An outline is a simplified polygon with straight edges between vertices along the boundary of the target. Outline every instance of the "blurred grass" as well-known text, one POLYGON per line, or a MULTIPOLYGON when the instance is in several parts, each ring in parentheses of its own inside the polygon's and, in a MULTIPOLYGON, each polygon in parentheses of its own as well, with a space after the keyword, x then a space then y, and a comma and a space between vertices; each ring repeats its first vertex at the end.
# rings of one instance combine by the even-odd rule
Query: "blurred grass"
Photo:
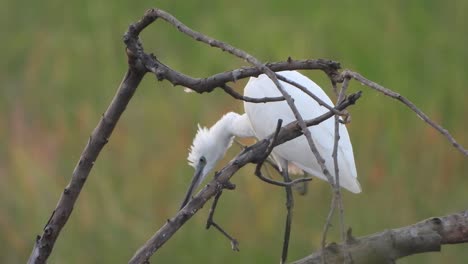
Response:
MULTIPOLYGON (((466 147, 468 143, 466 89, 468 82, 468 32, 466 25, 467 1, 317 1, 185 1, 85 1, 64 3, 56 0, 33 1, 0 1, 0 28, 4 35, 1 43, 3 58, 0 63, 0 232, 0 263, 23 263, 28 257, 36 234, 40 232, 69 178, 90 133, 110 101, 126 69, 126 59, 121 38, 128 25, 142 16, 145 9, 156 5, 170 12, 192 28, 240 47, 266 61, 284 60, 289 56, 296 58, 328 58, 340 61, 344 67, 354 69, 369 78, 406 96, 447 129, 466 147)), ((95 166, 67 225, 61 234, 49 263, 123 263, 164 221, 175 213, 192 172, 185 160, 197 123, 211 125, 226 111, 242 111, 241 103, 218 91, 201 95, 185 93, 147 75, 95 166)), ((447 143, 445 139, 400 104, 353 82, 350 91, 364 90, 364 96, 352 110, 353 123, 349 126, 360 179, 364 192, 359 195, 345 194, 346 223, 352 227, 356 236, 410 224, 427 217, 446 214, 467 208, 468 165, 464 157, 447 143)), ((276 263, 280 254, 284 216, 283 190, 260 183, 252 174, 252 167, 248 166, 234 180, 238 187, 236 191, 226 193, 217 212, 217 220, 240 240, 241 251, 233 254, 226 240, 213 230, 204 230, 207 207, 195 217, 166 244, 154 258, 158 262, 259 263, 276 263)), ((144 32, 143 37, 146 49, 174 68, 194 76, 205 76, 244 65, 241 61, 192 41, 159 21, 144 32)), ((298 259, 319 246, 322 226, 329 206, 330 192, 326 184, 315 180, 306 197, 297 197, 291 245, 290 260, 298 259)), ((423 254, 404 259, 400 263, 464 263, 468 257, 465 245, 443 247, 442 253, 423 254)), ((329 85, 321 72, 306 73, 327 89, 329 85)), ((339 239, 337 228, 332 228, 331 240, 339 239)), ((235 84, 240 90, 245 82, 235 84)), ((239 150, 234 148, 229 153, 233 155, 239 150)))

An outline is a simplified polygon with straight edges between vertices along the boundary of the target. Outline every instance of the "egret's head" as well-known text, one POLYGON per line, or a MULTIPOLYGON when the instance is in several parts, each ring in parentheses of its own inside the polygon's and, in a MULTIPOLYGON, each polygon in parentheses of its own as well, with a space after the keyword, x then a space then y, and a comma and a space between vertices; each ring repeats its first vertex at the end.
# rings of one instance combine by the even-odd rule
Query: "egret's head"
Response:
POLYGON ((213 128, 209 129, 205 127, 200 127, 199 124, 197 133, 193 141, 188 157, 188 164, 194 168, 196 172, 199 172, 201 176, 198 183, 197 181, 197 186, 201 183, 208 173, 213 170, 217 162, 224 156, 226 148, 222 146, 222 142, 218 142, 217 138, 213 134, 213 128))
POLYGON ((190 148, 190 152, 188 156, 188 162, 190 166, 194 167, 195 171, 192 181, 181 208, 184 207, 191 197, 193 192, 214 168, 219 160, 223 158, 227 150, 232 143, 232 135, 228 133, 227 122, 221 122, 222 118, 219 122, 209 129, 205 127, 198 126, 198 130, 196 135, 190 148))

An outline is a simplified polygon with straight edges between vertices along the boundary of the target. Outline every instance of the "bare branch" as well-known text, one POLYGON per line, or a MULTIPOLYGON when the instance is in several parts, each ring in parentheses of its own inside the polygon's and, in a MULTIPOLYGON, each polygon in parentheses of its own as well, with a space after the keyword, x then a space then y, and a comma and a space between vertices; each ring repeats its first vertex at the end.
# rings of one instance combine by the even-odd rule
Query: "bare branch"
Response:
POLYGON ((221 233, 227 238, 230 240, 232 250, 235 251, 239 251, 239 243, 235 238, 230 235, 220 226, 214 221, 214 213, 216 209, 218 201, 222 194, 222 189, 214 198, 212 205, 210 209, 209 214, 206 225, 206 229, 208 229, 212 226, 213 226, 221 233))
POLYGON ((331 111, 332 111, 336 114, 343 114, 339 112, 335 110, 334 110, 333 106, 329 105, 322 100, 305 87, 302 85, 287 78, 280 75, 281 74, 276 74, 277 78, 296 87, 308 95, 312 98, 320 105, 326 108, 331 111))
MULTIPOLYGON (((284 235, 282 253, 281 257, 280 264, 284 264, 286 262, 288 254, 289 245, 292 222, 292 212, 294 205, 294 198, 291 186, 285 186, 286 202, 286 208, 287 212, 284 231, 284 235)), ((283 169, 282 173, 281 173, 286 183, 291 182, 288 171, 287 167, 288 161, 285 161, 286 168, 283 169)))
POLYGON ((64 190, 55 209, 52 213, 50 218, 43 230, 43 234, 37 236, 35 244, 29 259, 28 263, 33 264, 46 263, 46 261, 52 251, 56 240, 71 214, 77 199, 100 152, 108 141, 119 119, 133 95, 136 89, 143 77, 146 71, 138 61, 134 60, 134 57, 129 54, 129 68, 112 101, 91 135, 74 170, 70 181, 68 185, 64 190))
MULTIPOLYGON (((268 159, 273 149, 276 145, 277 138, 281 128, 282 122, 279 118, 276 129, 273 135, 272 140, 266 152, 260 162, 258 162, 254 174, 261 180, 265 182, 273 185, 285 187, 289 187, 301 182, 311 181, 313 177, 306 178, 302 178, 296 179, 291 181, 287 175, 288 181, 281 182, 265 177, 261 171, 261 169, 264 163, 269 161, 268 159)), ((279 167, 274 164, 270 162, 270 163, 279 173, 283 175, 283 173, 279 167)), ((287 171, 287 168, 282 169, 287 171)))
MULTIPOLYGON (((332 154, 334 165, 335 175, 334 196, 336 197, 335 201, 336 203, 332 206, 338 206, 339 214, 340 225, 341 237, 342 241, 344 242, 346 238, 346 234, 344 218, 344 210, 341 192, 339 177, 338 154, 339 141, 340 139, 339 128, 340 124, 338 115, 334 116, 335 121, 334 125, 335 129, 333 153, 332 154)), ((337 100, 337 104, 341 102, 344 98, 349 83, 349 79, 345 78, 340 90, 337 100)), ((343 252, 344 254, 344 263, 352 263, 351 258, 347 249, 345 245, 343 252)))
POLYGON ((374 82, 367 79, 358 73, 348 70, 346 70, 341 74, 345 77, 353 78, 361 83, 382 93, 403 103, 420 117, 424 121, 438 131, 457 149, 466 156, 468 156, 468 150, 461 146, 449 132, 441 126, 432 120, 423 112, 418 108, 409 100, 401 95, 374 82))
POLYGON ((247 97, 242 95, 238 93, 228 85, 225 84, 220 87, 223 89, 223 90, 234 98, 240 100, 247 102, 256 103, 265 103, 270 102, 283 101, 284 99, 284 97, 273 97, 255 98, 247 97))
MULTIPOLYGON (((166 80, 175 86, 180 85, 191 89, 198 93, 210 92, 217 87, 221 87, 228 82, 235 82, 238 80, 250 77, 255 77, 263 73, 262 71, 255 67, 245 67, 217 74, 204 78, 196 78, 177 72, 155 58, 149 55, 143 53, 140 58, 149 71, 155 74, 158 80, 166 80)), ((276 72, 286 70, 296 70, 300 69, 315 70, 320 70, 328 74, 332 72, 339 74, 340 64, 334 61, 323 59, 318 59, 316 60, 293 60, 282 62, 267 63, 265 66, 276 72)))
MULTIPOLYGON (((326 246, 326 240, 329 229, 331 226, 331 222, 334 212, 336 208, 336 200, 337 196, 335 195, 333 195, 331 200, 330 207, 325 223, 322 234, 321 245, 321 249, 324 250, 326 246)), ((322 255, 322 263, 326 263, 325 257, 326 256, 322 255)))
MULTIPOLYGON (((345 241, 346 235, 344 220, 344 212, 341 193, 340 184, 339 172, 338 159, 338 145, 340 137, 339 134, 339 116, 335 114, 335 121, 334 125, 335 129, 334 133, 334 143, 332 155, 334 164, 335 178, 335 185, 333 185, 333 189, 334 195, 333 195, 329 212, 327 216, 322 236, 322 240, 321 245, 324 250, 326 243, 326 238, 329 228, 331 224, 331 220, 337 205, 339 209, 340 229, 342 238, 342 241, 345 241)), ((343 82, 340 90, 337 96, 337 105, 344 100, 346 91, 348 87, 349 82, 349 78, 345 78, 343 82)), ((337 91, 337 83, 332 80, 332 86, 334 91, 337 91)), ((346 263, 350 262, 348 258, 344 258, 346 263)), ((322 256, 323 263, 325 261, 324 256, 322 256)))
MULTIPOLYGON (((436 217, 425 220, 410 226, 388 230, 382 232, 356 239, 349 236, 346 247, 352 257, 354 263, 395 263, 395 260, 414 254, 426 252, 440 251, 442 245, 464 243, 468 243, 468 211, 461 212, 441 217, 436 217)), ((324 249, 314 253, 293 263, 296 264, 322 264, 322 255, 325 255, 326 263, 330 264, 343 263, 343 244, 336 244, 332 243, 324 249)))

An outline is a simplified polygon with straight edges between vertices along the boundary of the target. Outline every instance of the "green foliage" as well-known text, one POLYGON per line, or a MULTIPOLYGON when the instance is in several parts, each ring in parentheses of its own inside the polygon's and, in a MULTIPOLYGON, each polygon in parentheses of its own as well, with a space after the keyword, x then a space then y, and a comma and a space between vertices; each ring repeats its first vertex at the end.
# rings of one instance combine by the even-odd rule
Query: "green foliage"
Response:
MULTIPOLYGON (((29 255, 36 234, 40 233, 70 176, 89 135, 113 96, 126 68, 126 59, 121 38, 128 25, 139 18, 155 1, 19 1, 7 0, 0 3, 0 18, 2 58, 0 62, 0 223, 0 263, 23 263, 29 255)), ((289 56, 296 58, 331 58, 375 81, 406 96, 450 131, 464 146, 468 146, 466 90, 468 82, 468 35, 465 18, 468 2, 461 0, 447 2, 437 1, 240 1, 158 1, 159 7, 169 11, 192 28, 240 47, 266 61, 284 60, 289 56)), ((210 125, 227 111, 242 111, 241 103, 218 91, 201 95, 184 93, 181 87, 172 87, 166 82, 156 82, 149 74, 140 87, 95 166, 67 225, 61 235, 51 257, 50 263, 121 263, 130 258, 138 247, 165 221, 175 213, 189 182, 192 171, 185 159, 197 124, 210 125)), ((363 98, 351 109, 353 121, 349 127, 363 193, 359 195, 345 194, 346 222, 357 236, 409 224, 424 218, 466 209, 468 178, 468 162, 446 140, 399 103, 353 82, 350 91, 364 90, 363 98)), ((249 166, 233 179, 239 188, 224 195, 216 216, 219 222, 241 242, 239 253, 231 252, 228 241, 213 230, 204 230, 207 207, 190 221, 154 258, 160 263, 275 263, 280 257, 285 210, 283 190, 260 182, 252 176, 253 167, 249 166)), ((189 39, 159 20, 144 32, 143 39, 147 51, 152 51, 165 63, 189 75, 204 76, 242 66, 243 62, 189 39)), ((294 214, 290 259, 297 259, 319 247, 321 234, 330 199, 329 186, 317 180, 311 184, 308 196, 297 198, 294 214)), ((446 246, 441 253, 424 254, 405 259, 402 263, 463 263, 468 256, 464 246, 446 246)), ((310 76, 330 92, 326 77, 317 72, 309 72, 310 76)), ((338 224, 332 228, 330 240, 338 240, 338 224)), ((235 85, 241 92, 244 80, 235 85)), ((239 150, 235 148, 228 153, 233 155, 239 150)))

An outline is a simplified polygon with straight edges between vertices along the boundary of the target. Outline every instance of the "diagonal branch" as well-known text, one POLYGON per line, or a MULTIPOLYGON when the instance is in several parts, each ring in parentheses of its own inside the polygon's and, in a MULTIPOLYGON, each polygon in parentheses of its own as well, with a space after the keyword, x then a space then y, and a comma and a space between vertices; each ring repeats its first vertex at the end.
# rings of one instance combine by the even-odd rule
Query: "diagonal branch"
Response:
POLYGON ((309 96, 315 100, 319 105, 324 107, 331 111, 334 111, 334 113, 340 115, 341 113, 337 111, 334 110, 333 106, 329 105, 326 103, 321 99, 310 91, 304 86, 285 77, 279 74, 276 74, 277 78, 280 80, 290 84, 296 87, 309 96))
POLYGON ((354 79, 361 83, 382 93, 401 102, 409 108, 414 112, 424 121, 438 131, 457 149, 466 156, 468 156, 468 150, 461 146, 449 132, 441 126, 432 120, 423 112, 418 108, 409 100, 403 96, 397 93, 374 82, 367 79, 358 73, 348 70, 342 72, 342 76, 354 79))
MULTIPOLYGON (((351 255, 354 263, 395 263, 395 260, 414 254, 426 252, 440 251, 442 245, 464 243, 468 243, 468 210, 441 217, 434 217, 406 227, 388 230, 382 232, 359 238, 353 238, 348 234, 349 239, 346 243, 346 249, 351 255)), ((324 249, 316 252, 300 260, 293 263, 296 264, 321 264, 325 256, 326 263, 333 264, 343 263, 343 244, 338 244, 332 243, 324 249)))
POLYGON ((68 185, 64 190, 55 209, 52 213, 49 220, 44 228, 42 235, 38 235, 33 249, 28 262, 30 264, 46 263, 47 258, 48 258, 61 231, 71 214, 75 203, 100 152, 108 141, 119 119, 133 95, 136 89, 146 72, 142 65, 135 60, 129 53, 129 68, 117 92, 108 108, 92 133, 73 172, 71 179, 68 185))

